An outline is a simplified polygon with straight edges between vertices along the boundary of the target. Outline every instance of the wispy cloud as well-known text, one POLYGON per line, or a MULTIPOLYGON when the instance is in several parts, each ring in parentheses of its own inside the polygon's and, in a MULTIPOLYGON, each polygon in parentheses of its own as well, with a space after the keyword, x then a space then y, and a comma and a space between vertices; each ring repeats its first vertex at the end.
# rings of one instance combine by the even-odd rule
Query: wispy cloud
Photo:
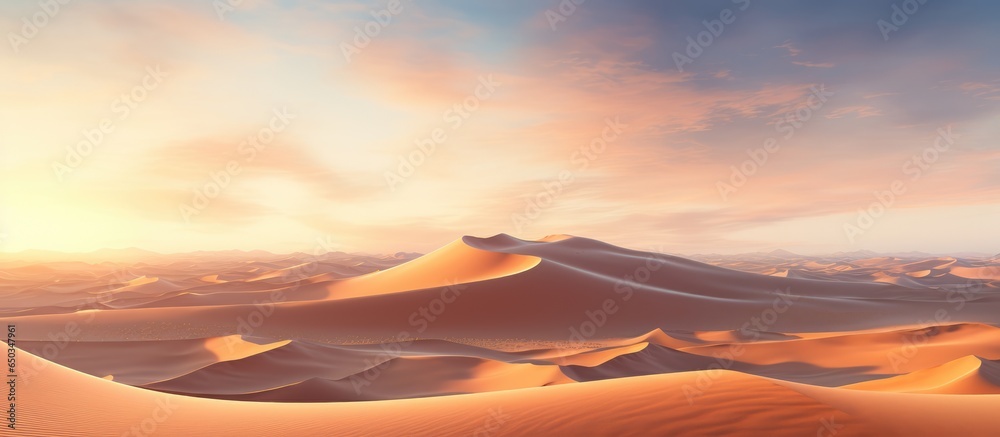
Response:
POLYGON ((796 61, 791 64, 802 66, 813 68, 833 68, 835 65, 832 63, 818 63, 802 61, 796 61))
MULTIPOLYGON (((748 249, 785 238, 775 223, 800 230, 816 226, 867 206, 873 193, 900 176, 907 160, 920 155, 939 126, 952 125, 965 136, 894 206, 893 213, 919 223, 955 210, 994 204, 1000 189, 995 120, 1000 113, 1000 87, 994 53, 996 4, 980 2, 973 8, 946 3, 885 45, 871 22, 884 8, 860 0, 836 7, 822 4, 759 5, 713 40, 682 74, 674 66, 669 54, 687 49, 688 37, 704 30, 703 20, 719 11, 705 2, 586 3, 553 33, 543 13, 551 5, 528 2, 409 2, 391 23, 364 34, 374 6, 353 2, 247 1, 220 20, 209 2, 108 2, 75 3, 19 52, 0 50, 0 93, 8 104, 0 108, 0 186, 7 251, 34 248, 85 250, 120 244, 162 250, 241 247, 285 250, 325 232, 366 250, 429 250, 460 234, 510 232, 510 214, 564 170, 575 170, 574 153, 591 145, 608 117, 619 117, 626 131, 586 167, 523 236, 574 232, 629 246, 664 240, 692 251, 715 251, 720 244, 748 249), (53 180, 51 162, 63 159, 102 118, 112 116, 111 103, 132 91, 147 65, 162 65, 171 75, 126 121, 120 122, 64 184, 53 180), (720 200, 714 187, 771 137, 782 138, 782 145, 728 203, 720 200), (176 209, 235 158, 243 171, 192 223, 184 223, 176 209), (386 190, 384 178, 436 128, 447 128, 447 138, 398 191, 386 190), (289 107, 300 117, 250 163, 238 145, 263 126, 275 107, 289 107), (821 84, 837 93, 827 106, 802 121, 811 87, 821 84), (488 100, 467 100, 485 75, 503 84, 488 100), (340 43, 368 39, 359 55, 345 63, 340 43), (778 125, 806 121, 786 140, 778 125), (471 112, 456 130, 447 114, 471 112)), ((986 215, 978 227, 955 229, 940 221, 935 229, 970 247, 998 236, 986 215)), ((29 8, 9 1, 0 6, 0 28, 17 29, 29 8)), ((908 238, 873 233, 889 250, 913 244, 908 238)), ((847 245, 816 230, 802 245, 847 245)))

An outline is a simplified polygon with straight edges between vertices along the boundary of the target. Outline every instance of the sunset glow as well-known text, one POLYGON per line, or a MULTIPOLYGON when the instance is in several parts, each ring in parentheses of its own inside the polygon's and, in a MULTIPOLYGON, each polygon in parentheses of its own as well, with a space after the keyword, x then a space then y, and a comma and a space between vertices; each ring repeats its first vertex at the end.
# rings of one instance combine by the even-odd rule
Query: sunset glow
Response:
POLYGON ((530 239, 557 233, 585 235, 621 245, 683 253, 787 249, 816 254, 858 249, 995 252, 1000 233, 992 224, 1000 211, 1000 150, 996 143, 1000 105, 996 27, 986 12, 957 22, 948 18, 966 7, 929 1, 899 30, 883 30, 876 23, 894 11, 882 2, 853 1, 838 9, 801 4, 762 8, 755 2, 590 2, 570 10, 558 2, 515 1, 473 5, 459 0, 379 3, 245 0, 238 6, 208 1, 107 1, 67 3, 42 27, 24 24, 42 9, 33 2, 4 2, 0 28, 10 31, 10 48, 1 51, 0 214, 1 250, 89 251, 103 248, 134 247, 164 252, 210 249, 308 250, 317 238, 330 237, 346 250, 431 250, 461 235, 507 233, 530 239), (721 35, 706 38, 725 7, 733 12, 721 35), (875 202, 889 207, 868 227, 864 214, 875 202), (878 196, 896 181, 906 190, 884 203, 878 196), (605 142, 608 119, 621 130, 605 142), (941 129, 954 138, 934 149, 941 129))

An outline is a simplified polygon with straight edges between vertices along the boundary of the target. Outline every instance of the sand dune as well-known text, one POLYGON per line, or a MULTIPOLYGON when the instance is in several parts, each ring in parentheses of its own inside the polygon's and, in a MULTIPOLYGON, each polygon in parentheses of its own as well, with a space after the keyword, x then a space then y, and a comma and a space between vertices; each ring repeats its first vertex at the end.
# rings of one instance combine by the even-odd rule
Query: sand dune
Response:
POLYGON ((564 367, 563 372, 575 380, 580 381, 590 381, 665 373, 670 373, 710 369, 713 364, 718 365, 715 358, 689 354, 661 346, 647 343, 640 343, 638 350, 623 353, 609 360, 594 366, 585 366, 577 365, 564 367))
POLYGON ((535 257, 484 250, 463 240, 459 240, 411 262, 383 271, 331 283, 329 290, 331 299, 340 299, 420 289, 452 286, 453 285, 487 280, 516 274, 532 268, 540 262, 540 258, 535 257))
MULTIPOLYGON (((553 366, 541 366, 530 364, 511 364, 477 358, 463 357, 398 357, 361 369, 352 374, 333 376, 327 371, 321 376, 312 376, 319 372, 283 373, 290 368, 281 365, 270 367, 255 360, 256 368, 248 368, 250 364, 230 366, 223 363, 169 381, 143 386, 153 390, 219 399, 230 399, 247 401, 322 402, 400 399, 470 393, 477 393, 561 384, 573 382, 553 366), (271 376, 280 372, 282 376, 271 376)), ((327 367, 338 363, 316 361, 327 367)))
MULTIPOLYGON (((275 312, 256 335, 272 338, 297 338, 319 342, 346 342, 358 335, 370 335, 380 342, 424 324, 411 322, 412 313, 443 297, 456 300, 420 334, 429 338, 478 338, 519 337, 568 342, 572 327, 586 323, 588 312, 599 311, 610 298, 617 312, 591 337, 596 340, 639 336, 654 329, 702 331, 736 330, 775 307, 779 289, 793 296, 793 305, 767 329, 776 332, 835 331, 918 325, 939 310, 955 307, 954 298, 932 288, 914 289, 887 284, 859 283, 846 286, 834 281, 761 276, 715 267, 676 257, 632 251, 577 237, 538 244, 498 236, 490 239, 466 239, 449 246, 464 254, 489 249, 498 254, 470 258, 467 265, 454 265, 450 256, 431 256, 406 264, 424 266, 420 272, 405 266, 347 280, 289 286, 243 293, 234 301, 229 294, 202 290, 181 306, 198 306, 199 317, 218 320, 234 320, 254 311, 253 302, 267 300, 273 291, 281 291, 287 301, 275 302, 275 312), (490 267, 484 276, 468 276, 471 281, 447 291, 448 283, 473 269, 477 262, 490 267), (537 261, 527 257, 541 258, 535 266, 507 276, 507 261, 522 269, 537 261), (340 298, 321 299, 317 288, 325 288, 340 298), (467 243, 477 248, 460 248, 467 243), (461 296, 450 296, 457 289, 461 296), (508 322, 517 317, 519 324, 508 322)), ((210 326, 193 333, 185 324, 170 322, 170 299, 127 311, 101 311, 82 338, 121 339, 119 333, 140 330, 146 319, 162 320, 164 331, 176 338, 232 335, 234 327, 210 326)), ((1000 309, 1000 298, 980 292, 976 305, 961 309, 962 320, 989 324, 1000 309)), ((24 322, 52 328, 85 318, 79 314, 25 316, 24 322)), ((415 319, 430 321, 431 317, 419 316, 415 319)))
POLYGON ((132 385, 142 385, 173 378, 219 362, 244 359, 283 346, 287 341, 258 344, 242 340, 239 335, 228 337, 190 340, 89 342, 68 342, 62 347, 56 347, 52 342, 36 341, 20 341, 17 346, 38 356, 55 356, 60 363, 89 374, 97 376, 113 375, 116 381, 132 385), (183 357, 183 359, 164 360, 165 357, 183 357))
POLYGON ((1000 394, 1000 362, 970 355, 938 366, 887 379, 861 383, 846 386, 846 388, 890 392, 952 394, 1000 394))
POLYGON ((0 259, 0 314, 17 328, 24 380, 19 384, 19 423, 27 435, 65 435, 72 425, 86 435, 119 435, 150 417, 162 435, 240 435, 264 433, 295 435, 713 435, 731 433, 782 435, 931 435, 945 433, 957 417, 967 435, 992 435, 1000 421, 985 413, 999 406, 1000 298, 995 261, 954 257, 877 256, 871 252, 807 258, 788 252, 694 259, 624 249, 586 238, 556 235, 532 242, 500 235, 488 238, 464 237, 428 255, 272 255, 261 252, 142 254, 136 262, 46 262, 0 259), (157 402, 180 406, 167 420, 156 421, 157 402), (107 401, 101 409, 81 412, 95 397, 107 401))
MULTIPOLYGON (((786 374, 786 379, 819 385, 834 386, 906 373, 940 365, 972 353, 1000 360, 1000 328, 989 325, 975 324, 958 324, 923 328, 915 328, 862 333, 831 333, 811 338, 781 342, 762 341, 740 346, 740 362, 750 365, 765 366, 786 363, 808 363, 828 372, 812 379, 805 375, 786 374)), ((735 348, 731 343, 682 348, 686 352, 708 356, 723 354, 735 348)), ((770 373, 759 373, 770 377, 770 373)))
POLYGON ((753 377, 734 372, 691 372, 467 395, 365 403, 278 404, 200 399, 148 391, 89 376, 53 364, 26 384, 20 408, 20 434, 31 436, 87 435, 116 436, 144 427, 161 435, 238 435, 261 434, 308 435, 504 435, 697 435, 750 434, 786 436, 835 434, 846 436, 883 435, 931 436, 954 431, 966 435, 991 436, 1000 422, 990 414, 1000 407, 1000 396, 959 396, 894 394, 814 387, 753 377), (103 400, 101 409, 89 408, 95 398, 103 400))

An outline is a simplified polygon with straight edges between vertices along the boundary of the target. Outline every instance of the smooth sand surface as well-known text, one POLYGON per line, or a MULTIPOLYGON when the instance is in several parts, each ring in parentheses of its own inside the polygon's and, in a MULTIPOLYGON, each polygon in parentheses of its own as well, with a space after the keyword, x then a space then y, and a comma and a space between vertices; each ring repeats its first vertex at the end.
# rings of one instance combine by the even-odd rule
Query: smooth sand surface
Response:
POLYGON ((463 237, 428 255, 274 254, 258 251, 167 255, 103 253, 114 260, 55 261, 0 259, 0 317, 18 328, 18 429, 22 435, 130 435, 132 426, 168 435, 997 435, 1000 403, 1000 288, 997 259, 857 254, 803 257, 788 252, 688 258, 624 249, 586 238, 558 235, 531 242, 502 235, 489 238, 463 237))
POLYGON ((730 371, 700 371, 609 380, 591 383, 395 401, 299 404, 212 400, 152 392, 93 377, 51 363, 23 384, 19 419, 20 435, 39 436, 80 435, 105 436, 127 435, 132 427, 154 431, 157 435, 442 435, 773 435, 777 436, 832 435, 854 436, 877 435, 969 435, 984 436, 995 435, 1000 396, 967 396, 904 394, 822 388, 761 378, 730 371))

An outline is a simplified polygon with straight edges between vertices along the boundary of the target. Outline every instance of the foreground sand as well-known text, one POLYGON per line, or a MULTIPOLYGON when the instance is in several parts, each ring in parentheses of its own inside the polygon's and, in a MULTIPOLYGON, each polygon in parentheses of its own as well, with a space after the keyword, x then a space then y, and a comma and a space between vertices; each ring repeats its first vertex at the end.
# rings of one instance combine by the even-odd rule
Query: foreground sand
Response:
POLYGON ((152 392, 93 377, 53 364, 44 368, 35 380, 23 387, 20 428, 22 435, 43 436, 72 435, 121 435, 133 427, 163 435, 633 435, 699 435, 748 434, 784 436, 819 435, 996 435, 1000 396, 962 396, 895 394, 823 388, 766 379, 728 371, 701 371, 618 379, 589 383, 455 396, 357 403, 266 403, 210 400, 152 392), (705 392, 691 403, 683 388, 701 386, 705 392), (708 387, 699 380, 711 381, 708 387))
POLYGON ((18 327, 18 432, 24 435, 133 435, 215 435, 998 435, 1000 399, 1000 290, 998 260, 941 258, 792 258, 785 254, 709 260, 744 272, 665 255, 632 251, 581 238, 554 236, 533 243, 502 235, 487 239, 467 237, 420 258, 407 254, 384 257, 342 254, 277 256, 263 253, 193 254, 170 256, 147 254, 127 262, 0 262, 0 318, 18 327))

